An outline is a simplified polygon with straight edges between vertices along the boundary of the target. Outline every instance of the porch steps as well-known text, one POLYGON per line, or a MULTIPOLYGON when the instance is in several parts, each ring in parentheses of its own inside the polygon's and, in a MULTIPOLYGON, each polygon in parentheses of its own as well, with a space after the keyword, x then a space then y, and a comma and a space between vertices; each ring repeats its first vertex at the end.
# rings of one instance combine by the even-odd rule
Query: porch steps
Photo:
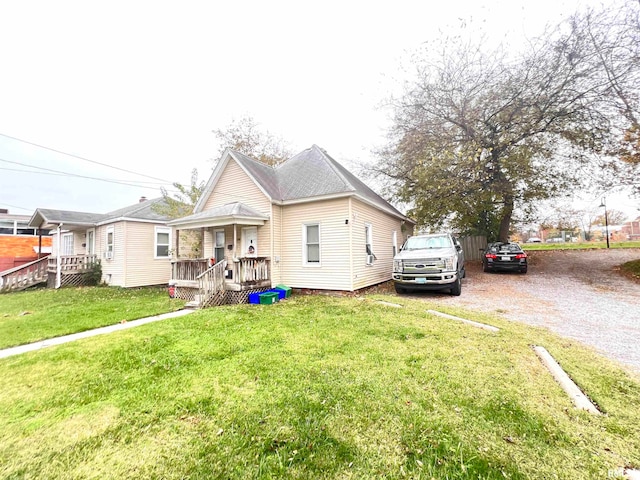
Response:
POLYGON ((195 296, 194 294, 194 299, 191 301, 186 303, 185 306, 186 309, 199 309, 201 304, 201 296, 200 294, 196 294, 195 296))

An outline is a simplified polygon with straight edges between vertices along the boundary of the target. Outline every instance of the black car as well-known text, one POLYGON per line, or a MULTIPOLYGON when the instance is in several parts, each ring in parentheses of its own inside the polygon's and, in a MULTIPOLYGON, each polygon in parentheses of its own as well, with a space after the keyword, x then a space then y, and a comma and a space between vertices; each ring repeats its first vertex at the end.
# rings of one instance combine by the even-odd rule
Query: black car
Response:
POLYGON ((500 270, 517 271, 521 273, 526 273, 528 268, 527 259, 527 255, 517 243, 507 243, 497 242, 488 244, 482 259, 484 272, 490 272, 500 270))

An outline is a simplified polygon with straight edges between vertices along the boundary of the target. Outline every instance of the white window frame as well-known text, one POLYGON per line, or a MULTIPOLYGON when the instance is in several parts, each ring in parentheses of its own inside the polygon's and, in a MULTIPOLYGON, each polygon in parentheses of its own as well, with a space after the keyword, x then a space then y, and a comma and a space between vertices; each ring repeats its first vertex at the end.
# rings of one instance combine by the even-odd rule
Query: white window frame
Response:
POLYGON ((366 251, 365 264, 371 266, 376 258, 375 254, 373 252, 373 228, 371 223, 365 223, 365 253, 366 251))
POLYGON ((71 231, 70 233, 65 233, 61 235, 61 256, 70 256, 74 255, 74 235, 71 231), (67 239, 71 238, 70 244, 67 243, 67 239), (66 247, 70 247, 70 253, 68 248, 66 247))
POLYGON ((172 234, 172 230, 170 227, 166 227, 156 226, 154 229, 154 259, 171 259, 172 234), (168 234, 168 243, 166 244, 158 242, 158 234, 168 234), (158 246, 167 246, 167 255, 158 255, 158 246))
POLYGON ((115 230, 114 226, 108 226, 105 231, 105 259, 110 260, 114 259, 115 253, 115 230), (109 242, 109 234, 111 234, 111 242, 109 242))
POLYGON ((320 222, 310 222, 302 224, 302 250, 303 266, 308 267, 312 267, 316 268, 322 266, 321 230, 321 226, 320 222), (307 228, 316 226, 318 229, 318 262, 309 262, 308 257, 307 228))

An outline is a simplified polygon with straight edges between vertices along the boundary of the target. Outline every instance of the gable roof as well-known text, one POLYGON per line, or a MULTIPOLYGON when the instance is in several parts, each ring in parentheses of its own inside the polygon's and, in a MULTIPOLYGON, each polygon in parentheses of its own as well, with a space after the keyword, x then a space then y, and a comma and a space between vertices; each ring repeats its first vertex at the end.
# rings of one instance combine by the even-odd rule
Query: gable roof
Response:
POLYGON ((249 225, 262 225, 269 217, 246 205, 240 202, 233 202, 228 204, 184 217, 168 222, 168 225, 173 226, 173 225, 190 228, 196 228, 200 226, 215 226, 215 224, 224 225, 230 223, 235 223, 249 225))
POLYGON ((391 214, 414 223, 411 219, 405 216, 330 156, 321 147, 314 146, 301 152, 274 168, 240 153, 227 149, 216 166, 194 210, 195 213, 202 212, 207 199, 213 191, 226 165, 233 159, 245 172, 249 177, 272 202, 282 204, 314 200, 329 196, 354 196, 391 214))
POLYGON ((29 222, 29 226, 39 228, 46 226, 52 226, 60 224, 74 226, 85 226, 89 227, 101 225, 124 219, 151 222, 164 223, 168 220, 167 216, 156 213, 152 208, 155 204, 161 203, 165 200, 161 197, 154 199, 145 201, 104 214, 39 208, 33 214, 29 222))

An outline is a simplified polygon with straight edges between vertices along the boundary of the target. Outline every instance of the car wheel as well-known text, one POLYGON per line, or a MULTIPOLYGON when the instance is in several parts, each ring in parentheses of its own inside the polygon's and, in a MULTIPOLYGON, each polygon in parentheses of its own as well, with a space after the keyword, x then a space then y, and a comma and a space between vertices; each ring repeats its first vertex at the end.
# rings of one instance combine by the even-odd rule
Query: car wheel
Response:
POLYGON ((450 291, 451 295, 456 296, 460 296, 461 294, 461 280, 459 276, 458 278, 454 284, 450 291))
POLYGON ((404 294, 406 293, 406 289, 402 287, 397 284, 395 284, 395 290, 397 294, 404 294))
POLYGON ((527 268, 525 267, 520 269, 520 273, 525 274, 527 273, 527 268))
POLYGON ((490 271, 487 264, 485 263, 483 263, 483 272, 485 272, 486 273, 490 271))

